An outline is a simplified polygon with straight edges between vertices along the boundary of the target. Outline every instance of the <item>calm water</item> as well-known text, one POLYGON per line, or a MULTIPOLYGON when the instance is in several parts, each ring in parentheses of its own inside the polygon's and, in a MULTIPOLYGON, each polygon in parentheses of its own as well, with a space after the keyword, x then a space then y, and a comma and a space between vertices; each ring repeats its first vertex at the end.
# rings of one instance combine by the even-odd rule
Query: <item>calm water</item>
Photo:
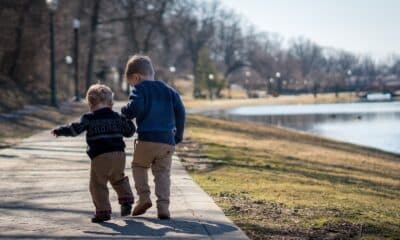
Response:
POLYGON ((304 131, 338 140, 376 148, 383 150, 400 154, 400 102, 381 102, 379 103, 355 103, 333 104, 293 105, 273 105, 245 107, 237 108, 224 113, 225 116, 232 120, 241 121, 246 121, 269 124, 304 131))

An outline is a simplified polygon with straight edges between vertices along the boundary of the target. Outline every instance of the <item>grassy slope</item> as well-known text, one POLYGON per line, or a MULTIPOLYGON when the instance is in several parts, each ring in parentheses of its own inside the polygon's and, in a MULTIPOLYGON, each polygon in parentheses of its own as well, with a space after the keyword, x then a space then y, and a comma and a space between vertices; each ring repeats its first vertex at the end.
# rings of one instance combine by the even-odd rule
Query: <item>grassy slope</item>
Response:
POLYGON ((76 118, 83 113, 87 111, 87 106, 83 103, 73 103, 64 105, 57 109, 57 108, 46 106, 41 106, 31 113, 21 113, 11 118, 0 116, 0 148, 9 146, 18 142, 22 139, 30 136, 39 131, 49 129, 60 124, 66 124, 67 122, 76 118))
POLYGON ((197 116, 189 116, 187 136, 195 142, 201 143, 201 148, 187 144, 180 148, 181 154, 187 165, 201 166, 205 162, 210 163, 205 170, 192 171, 192 176, 216 201, 234 221, 254 239, 276 238, 341 237, 347 238, 353 236, 365 238, 394 238, 400 236, 400 160, 398 156, 295 132, 277 128, 223 121, 197 116))

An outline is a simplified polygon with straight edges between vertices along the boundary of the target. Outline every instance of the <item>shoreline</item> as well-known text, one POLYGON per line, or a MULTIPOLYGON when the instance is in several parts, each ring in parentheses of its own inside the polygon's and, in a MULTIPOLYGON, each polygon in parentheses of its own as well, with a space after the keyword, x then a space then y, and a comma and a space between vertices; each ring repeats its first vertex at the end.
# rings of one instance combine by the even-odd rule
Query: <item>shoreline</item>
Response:
POLYGON ((254 98, 236 99, 218 99, 214 100, 198 99, 183 99, 186 108, 191 112, 196 113, 204 111, 219 109, 220 110, 246 106, 267 105, 295 104, 309 104, 332 103, 339 103, 358 102, 358 98, 351 93, 342 93, 338 98, 333 94, 329 93, 327 94, 321 94, 316 98, 310 94, 288 95, 284 95, 277 97, 254 98))
POLYGON ((260 123, 260 122, 233 120, 226 118, 223 116, 207 115, 206 113, 205 115, 201 114, 194 114, 192 115, 204 116, 216 119, 246 124, 251 124, 256 125, 262 127, 262 126, 269 127, 273 127, 287 131, 289 131, 295 133, 309 135, 314 137, 323 139, 327 141, 334 141, 334 142, 346 144, 351 145, 354 147, 360 148, 371 151, 378 152, 391 155, 395 157, 399 157, 399 162, 400 160, 400 153, 394 152, 376 147, 365 145, 358 143, 351 142, 343 140, 336 139, 328 136, 321 135, 303 130, 282 126, 279 126, 267 123, 260 123))
MULTIPOLYGON (((248 123, 263 126, 271 126, 299 133, 307 134, 325 139, 347 144, 351 144, 351 145, 384 153, 391 154, 395 156, 400 157, 400 153, 395 152, 377 147, 365 145, 366 144, 359 143, 343 140, 333 138, 333 137, 321 135, 304 130, 289 127, 285 126, 280 126, 269 123, 261 123, 256 121, 246 120, 233 120, 226 116, 226 112, 230 110, 235 108, 246 107, 255 107, 265 105, 287 105, 287 99, 285 99, 281 102, 276 102, 272 103, 270 102, 266 103, 267 99, 260 99, 259 101, 251 99, 246 99, 246 101, 242 100, 231 100, 232 102, 228 105, 224 105, 218 104, 218 99, 214 107, 208 107, 192 108, 187 110, 188 114, 205 116, 213 118, 225 120, 234 122, 238 122, 248 124, 248 123), (248 105, 253 104, 255 105, 248 105)), ((311 100, 307 98, 305 102, 303 97, 302 103, 292 105, 303 105, 326 104, 355 103, 364 103, 363 101, 331 102, 332 98, 329 98, 330 101, 311 103, 307 101, 311 100)), ((393 101, 366 101, 365 103, 375 103, 394 102, 398 102, 398 99, 393 101)), ((321 113, 321 115, 327 115, 322 113, 321 113)), ((270 116, 276 116, 274 115, 267 115, 270 116)), ((278 116, 279 114, 275 115, 278 116)))
POLYGON ((348 146, 349 148, 353 148, 359 151, 367 152, 369 155, 373 155, 380 156, 381 154, 386 155, 390 157, 399 158, 397 161, 400 161, 400 153, 397 153, 373 147, 350 142, 343 141, 328 137, 301 130, 296 129, 287 127, 270 124, 266 124, 257 122, 247 121, 241 121, 233 120, 222 117, 205 115, 201 114, 194 114, 190 113, 191 116, 196 117, 201 117, 233 123, 256 127, 265 128, 273 128, 279 130, 281 130, 286 133, 291 134, 298 136, 302 136, 309 137, 313 139, 318 139, 324 142, 328 142, 333 144, 344 145, 348 146))

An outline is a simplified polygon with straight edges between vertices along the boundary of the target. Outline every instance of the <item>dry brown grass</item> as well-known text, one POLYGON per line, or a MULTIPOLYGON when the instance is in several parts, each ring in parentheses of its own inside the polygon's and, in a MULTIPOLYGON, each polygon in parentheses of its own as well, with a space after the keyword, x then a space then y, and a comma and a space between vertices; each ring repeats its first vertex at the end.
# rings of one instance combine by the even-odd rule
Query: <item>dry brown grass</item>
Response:
POLYGON ((353 94, 349 93, 344 93, 340 94, 338 98, 333 94, 327 93, 329 94, 319 94, 316 99, 312 94, 292 95, 284 95, 277 97, 272 97, 252 99, 217 99, 212 101, 203 99, 193 99, 189 97, 183 98, 184 102, 186 108, 191 109, 197 110, 202 109, 206 110, 215 109, 223 109, 244 106, 262 105, 273 104, 310 104, 327 103, 350 102, 354 102, 359 99, 353 94))
POLYGON ((59 109, 47 106, 43 106, 35 107, 34 111, 27 113, 14 112, 10 113, 12 116, 8 116, 0 115, 0 148, 9 146, 19 142, 21 139, 25 138, 45 129, 50 129, 55 126, 61 124, 65 124, 69 121, 77 117, 87 111, 87 106, 82 103, 63 104, 59 109))

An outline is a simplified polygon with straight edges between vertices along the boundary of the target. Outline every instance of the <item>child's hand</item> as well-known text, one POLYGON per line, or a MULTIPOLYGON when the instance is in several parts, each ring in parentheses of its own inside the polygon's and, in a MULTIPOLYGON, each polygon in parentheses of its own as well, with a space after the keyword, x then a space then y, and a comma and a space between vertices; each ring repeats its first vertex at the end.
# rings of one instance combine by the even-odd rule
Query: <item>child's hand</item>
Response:
POLYGON ((52 131, 51 129, 51 134, 56 137, 58 137, 55 131, 55 129, 53 129, 52 131))

